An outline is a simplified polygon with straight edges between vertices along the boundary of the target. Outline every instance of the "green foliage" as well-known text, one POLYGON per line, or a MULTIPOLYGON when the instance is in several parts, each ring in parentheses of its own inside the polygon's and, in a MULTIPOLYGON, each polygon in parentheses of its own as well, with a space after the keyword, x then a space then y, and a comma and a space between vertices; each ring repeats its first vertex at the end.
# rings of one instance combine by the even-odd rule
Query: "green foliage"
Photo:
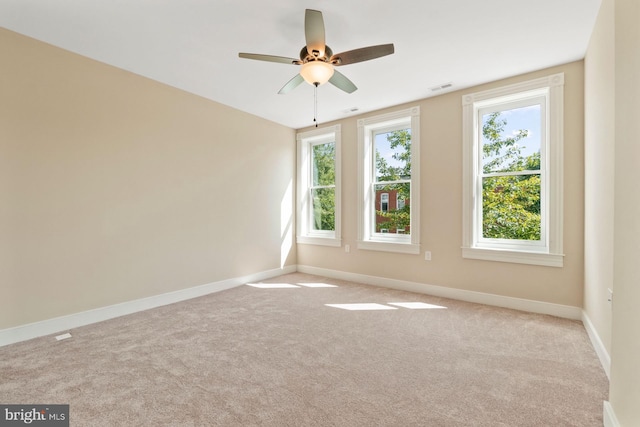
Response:
POLYGON ((313 218, 313 230, 335 230, 335 188, 322 188, 312 190, 313 218))
MULTIPOLYGON (((541 183, 539 173, 523 175, 508 175, 487 177, 483 179, 483 237, 488 238, 526 240, 540 240, 541 226, 541 212, 540 195, 541 183)), ((508 121, 500 117, 500 111, 489 115, 483 126, 482 132, 485 139, 483 146, 483 170, 485 174, 501 172, 540 171, 540 153, 538 152, 526 157, 521 156, 521 147, 516 143, 529 135, 527 130, 519 130, 511 137, 503 137, 503 131, 508 121)))
POLYGON ((410 206, 406 204, 403 208, 395 210, 389 210, 388 212, 376 211, 377 215, 384 220, 376 224, 376 232, 380 232, 382 229, 386 229, 392 232, 396 232, 403 229, 409 232, 410 222, 410 206))
POLYGON ((388 134, 387 139, 389 141, 391 149, 401 148, 401 150, 395 152, 392 156, 393 159, 402 163, 402 166, 394 168, 394 171, 397 176, 407 179, 411 177, 411 135, 409 129, 395 131, 388 134))
POLYGON ((314 186, 333 185, 335 184, 335 143, 326 143, 312 146, 312 156, 313 160, 312 171, 312 183, 314 186))
MULTIPOLYGON (((335 183, 335 143, 327 143, 312 146, 312 186, 333 186, 335 183)), ((328 188, 314 188, 311 193, 313 210, 313 223, 312 225, 314 230, 335 230, 335 188, 332 187, 328 188)))
POLYGON ((518 130, 515 135, 508 137, 503 137, 503 131, 508 121, 500 118, 501 112, 495 112, 488 115, 482 130, 485 141, 483 145, 483 160, 485 160, 483 167, 484 173, 514 171, 523 170, 521 152, 521 148, 517 143, 528 136, 528 130, 518 130))
POLYGON ((486 178, 483 181, 483 237, 488 238, 493 238, 527 240, 540 240, 540 175, 526 175, 524 176, 506 176, 486 178))

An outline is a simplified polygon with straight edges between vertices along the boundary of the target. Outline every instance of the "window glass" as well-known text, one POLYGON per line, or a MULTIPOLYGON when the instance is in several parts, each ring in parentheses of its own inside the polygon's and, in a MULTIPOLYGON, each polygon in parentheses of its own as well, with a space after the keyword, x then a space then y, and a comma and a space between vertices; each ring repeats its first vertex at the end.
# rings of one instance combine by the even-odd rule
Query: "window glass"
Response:
POLYGON ((523 176, 508 176, 483 178, 482 184, 483 194, 482 200, 483 216, 482 236, 485 238, 539 241, 541 237, 540 175, 527 175, 523 176))
POLYGON ((335 230, 335 188, 317 188, 315 189, 311 189, 311 199, 313 204, 312 211, 312 224, 313 230, 335 230))
POLYGON ((480 109, 481 134, 479 138, 482 155, 482 211, 482 239, 505 239, 535 241, 540 241, 542 222, 541 199, 541 148, 542 144, 541 117, 541 104, 536 103, 527 106, 510 109, 503 109, 486 112, 480 109))
POLYGON ((376 156, 375 161, 376 179, 379 181, 391 181, 400 179, 411 180, 411 131, 409 128, 390 132, 378 133, 375 136, 375 150, 376 156))
POLYGON ((406 128, 376 133, 374 138, 375 152, 375 180, 373 184, 375 195, 375 212, 376 216, 374 225, 376 233, 394 233, 409 234, 410 226, 411 163, 411 128, 406 128))
POLYGON ((310 199, 312 202, 312 207, 311 212, 312 218, 311 222, 313 230, 335 230, 335 143, 332 142, 313 145, 311 150, 312 162, 312 185, 310 188, 310 199))
POLYGON ((335 145, 334 141, 329 143, 319 144, 313 145, 312 152, 312 186, 335 185, 335 145))
POLYGON ((481 141, 482 145, 482 163, 484 173, 540 169, 540 156, 542 132, 541 127, 541 104, 535 104, 530 106, 515 109, 494 111, 487 113, 481 113, 482 131, 481 141), (534 158, 538 160, 531 162, 527 161, 534 158))
POLYGON ((341 221, 340 214, 341 198, 340 177, 341 165, 340 152, 341 142, 340 125, 330 127, 297 134, 298 148, 297 202, 296 243, 332 246, 341 246, 341 221))

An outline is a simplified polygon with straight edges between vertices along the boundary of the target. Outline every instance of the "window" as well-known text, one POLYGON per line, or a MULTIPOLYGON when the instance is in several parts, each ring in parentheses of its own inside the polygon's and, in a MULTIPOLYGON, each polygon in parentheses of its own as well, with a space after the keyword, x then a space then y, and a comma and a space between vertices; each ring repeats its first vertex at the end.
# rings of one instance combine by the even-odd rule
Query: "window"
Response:
POLYGON ((358 197, 359 215, 358 248, 363 249, 418 254, 420 250, 419 243, 420 230, 419 225, 420 163, 419 106, 407 110, 358 120, 359 158, 359 188, 358 197))
POLYGON ((402 210, 405 206, 405 199, 404 199, 401 197, 397 197, 396 204, 396 209, 398 210, 402 210))
POLYGON ((340 213, 341 190, 340 141, 340 125, 328 128, 315 130, 298 134, 298 183, 297 242, 301 243, 334 246, 341 246, 340 233, 341 228, 340 213))
POLYGON ((380 193, 380 208, 379 210, 383 213, 388 213, 389 199, 389 194, 387 193, 380 193))
POLYGON ((562 73, 552 76, 483 92, 463 96, 463 137, 464 141, 463 180, 463 257, 468 258, 562 267, 563 263, 562 246, 562 222, 563 90, 564 78, 562 73))

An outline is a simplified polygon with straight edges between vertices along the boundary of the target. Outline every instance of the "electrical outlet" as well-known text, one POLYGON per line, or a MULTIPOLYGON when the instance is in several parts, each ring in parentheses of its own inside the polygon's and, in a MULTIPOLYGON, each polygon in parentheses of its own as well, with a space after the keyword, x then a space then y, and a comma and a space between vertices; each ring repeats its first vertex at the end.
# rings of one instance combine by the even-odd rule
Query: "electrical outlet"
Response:
POLYGON ((431 251, 425 251, 425 255, 424 257, 426 261, 431 261, 432 257, 431 259, 431 251))
POLYGON ((347 243, 344 247, 344 249, 346 253, 350 253, 350 245, 348 244, 347 243))
POLYGON ((607 302, 608 300, 609 304, 612 304, 613 300, 613 290, 609 288, 606 290, 608 291, 607 296, 608 294, 607 302))

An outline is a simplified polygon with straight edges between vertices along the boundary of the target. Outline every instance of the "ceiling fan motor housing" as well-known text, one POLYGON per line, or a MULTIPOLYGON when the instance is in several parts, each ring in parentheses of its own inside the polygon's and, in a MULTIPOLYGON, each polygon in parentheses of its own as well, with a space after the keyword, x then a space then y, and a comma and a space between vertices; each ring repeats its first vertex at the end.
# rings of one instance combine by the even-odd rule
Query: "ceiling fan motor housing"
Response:
POLYGON ((323 56, 317 56, 320 54, 315 54, 316 50, 311 53, 308 52, 307 46, 303 46, 300 52, 300 59, 302 64, 313 61, 334 62, 330 61, 331 56, 332 58, 333 53, 331 49, 328 45, 325 45, 325 51, 323 56))

